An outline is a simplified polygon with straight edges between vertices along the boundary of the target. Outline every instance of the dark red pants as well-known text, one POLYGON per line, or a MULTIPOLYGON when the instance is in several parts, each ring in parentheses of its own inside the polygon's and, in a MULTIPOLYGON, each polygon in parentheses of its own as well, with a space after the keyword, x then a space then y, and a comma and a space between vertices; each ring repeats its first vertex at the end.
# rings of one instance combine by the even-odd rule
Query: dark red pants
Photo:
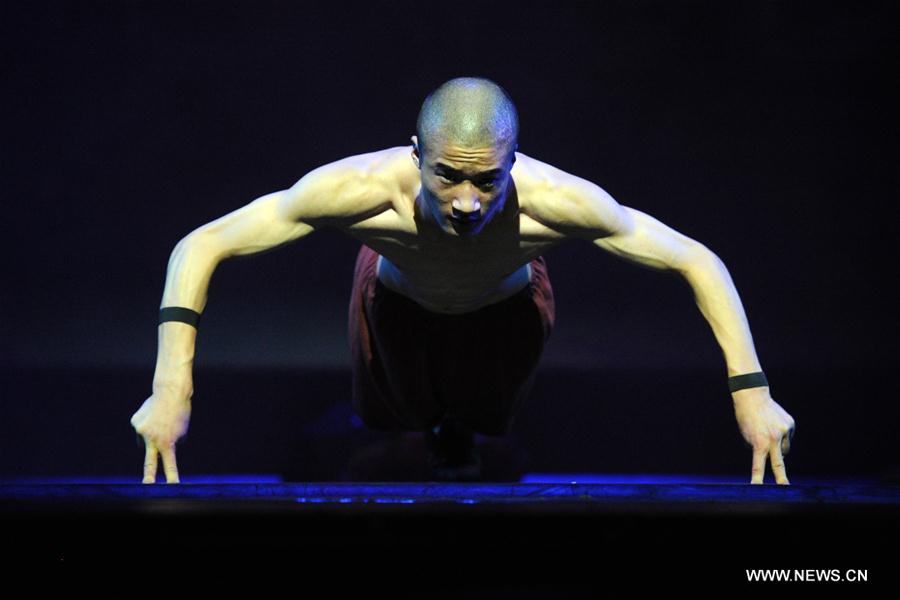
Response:
POLYGON ((533 271, 531 283, 512 297, 472 312, 459 315, 440 314, 427 310, 412 300, 387 288, 376 276, 377 253, 363 244, 357 257, 349 314, 349 340, 352 356, 354 409, 368 427, 378 430, 424 430, 435 426, 446 416, 453 416, 480 434, 499 436, 507 434, 516 410, 531 388, 536 367, 555 320, 554 298, 544 259, 540 257, 530 262, 533 271))

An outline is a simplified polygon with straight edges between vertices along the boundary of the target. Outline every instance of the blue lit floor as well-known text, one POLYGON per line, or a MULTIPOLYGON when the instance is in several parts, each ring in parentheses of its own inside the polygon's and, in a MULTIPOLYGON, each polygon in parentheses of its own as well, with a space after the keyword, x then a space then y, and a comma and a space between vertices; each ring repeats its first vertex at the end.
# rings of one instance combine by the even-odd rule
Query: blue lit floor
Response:
MULTIPOLYGON (((527 473, 517 483, 526 484, 546 483, 551 484, 663 484, 667 485, 690 484, 731 484, 736 485, 747 484, 750 479, 742 476, 720 476, 689 474, 629 474, 617 473, 613 474, 591 473, 527 473)), ((124 476, 74 476, 0 478, 0 485, 7 484, 42 485, 51 484, 99 484, 108 485, 140 483, 140 475, 124 476)), ((181 476, 181 483, 188 484, 269 484, 286 483, 283 477, 277 474, 223 474, 219 475, 199 474, 181 476)), ((863 485, 881 486, 887 483, 871 478, 834 478, 791 476, 791 483, 796 486, 863 485)), ((765 484, 773 484, 771 473, 769 474, 765 484)))
MULTIPOLYGON (((440 596, 420 592, 448 582, 463 590, 484 579, 490 591, 535 585, 577 591, 569 597, 591 597, 598 584, 624 580, 631 587, 679 580, 703 566, 718 565, 690 583, 718 589, 743 581, 744 569, 766 565, 790 568, 801 566, 866 568, 882 577, 893 570, 891 548, 900 536, 900 486, 847 480, 794 480, 791 485, 752 485, 729 478, 661 475, 536 474, 511 483, 287 483, 272 475, 186 476, 182 485, 142 485, 133 477, 112 478, 80 477, 7 480, 0 483, 0 525, 17 561, 69 565, 151 564, 161 556, 194 568, 200 561, 221 572, 224 564, 237 573, 251 565, 273 572, 317 578, 322 585, 344 585, 349 574, 367 590, 378 583, 395 598, 402 587, 416 597, 468 597, 455 592, 440 596)), ((518 592, 504 597, 527 598, 518 592)))
POLYGON ((751 485, 728 478, 644 475, 534 474, 517 483, 410 483, 282 482, 273 475, 241 475, 206 477, 186 477, 181 485, 143 485, 130 478, 66 478, 7 481, 0 485, 0 499, 8 501, 107 502, 153 501, 157 499, 175 499, 198 506, 221 502, 234 503, 249 502, 254 510, 267 502, 283 510, 285 504, 353 505, 384 504, 453 505, 525 505, 567 508, 579 505, 618 510, 667 509, 703 511, 754 509, 776 506, 810 507, 864 505, 900 508, 900 486, 871 484, 863 481, 833 480, 796 481, 787 487, 773 484, 751 485))

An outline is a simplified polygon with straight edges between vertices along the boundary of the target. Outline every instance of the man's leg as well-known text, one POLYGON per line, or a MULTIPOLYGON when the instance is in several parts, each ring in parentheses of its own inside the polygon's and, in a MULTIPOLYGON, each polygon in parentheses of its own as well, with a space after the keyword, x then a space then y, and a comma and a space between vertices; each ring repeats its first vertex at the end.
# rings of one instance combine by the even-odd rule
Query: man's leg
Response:
POLYGON ((447 415, 439 428, 425 433, 432 469, 438 478, 449 480, 471 480, 480 478, 481 467, 479 454, 472 431, 490 436, 505 436, 508 432, 517 410, 532 387, 538 362, 555 321, 555 305, 545 262, 540 258, 532 262, 533 275, 529 286, 511 298, 469 314, 443 317, 438 335, 432 339, 439 341, 432 350, 438 384, 436 389, 439 400, 447 407, 447 415))
POLYGON ((465 469, 472 464, 473 432, 502 437, 507 433, 516 409, 531 387, 536 366, 555 319, 553 296, 543 257, 531 262, 533 273, 530 285, 512 298, 467 315, 439 315, 425 310, 413 301, 385 288, 375 275, 377 254, 363 245, 357 258, 349 316, 349 338, 353 360, 353 402, 356 412, 371 429, 424 431, 437 478, 468 479, 465 469), (439 471, 446 467, 450 471, 442 476, 439 471), (453 471, 462 465, 464 472, 453 471))
POLYGON ((555 319, 555 310, 552 290, 543 257, 531 262, 533 272, 532 279, 528 286, 514 296, 475 312, 459 316, 457 321, 450 321, 442 335, 444 355, 437 362, 441 365, 440 384, 437 389, 439 398, 448 408, 448 414, 478 433, 491 436, 507 435, 519 406, 531 390, 540 356, 552 330, 555 319))
POLYGON ((388 289, 378 280, 376 275, 377 253, 363 245, 357 258, 350 305, 348 330, 353 370, 353 401, 354 409, 366 425, 373 429, 423 431, 438 424, 444 411, 433 393, 432 377, 427 350, 429 336, 427 312, 413 301, 388 289))

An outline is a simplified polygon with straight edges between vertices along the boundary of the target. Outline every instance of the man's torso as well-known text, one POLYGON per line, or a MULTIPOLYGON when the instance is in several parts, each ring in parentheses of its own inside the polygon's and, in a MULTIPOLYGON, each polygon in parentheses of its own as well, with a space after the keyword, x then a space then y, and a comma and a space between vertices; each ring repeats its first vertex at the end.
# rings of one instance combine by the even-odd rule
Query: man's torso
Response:
POLYGON ((391 148, 371 155, 380 173, 390 179, 397 189, 389 209, 342 228, 348 233, 379 254, 378 277, 385 286, 414 300, 429 310, 453 314, 473 311, 511 296, 528 284, 531 275, 530 262, 564 239, 564 235, 529 216, 529 205, 537 199, 539 181, 528 157, 519 153, 511 172, 512 182, 504 207, 480 234, 470 237, 455 237, 444 232, 417 207, 416 201, 421 185, 420 173, 410 158, 411 146, 391 148))

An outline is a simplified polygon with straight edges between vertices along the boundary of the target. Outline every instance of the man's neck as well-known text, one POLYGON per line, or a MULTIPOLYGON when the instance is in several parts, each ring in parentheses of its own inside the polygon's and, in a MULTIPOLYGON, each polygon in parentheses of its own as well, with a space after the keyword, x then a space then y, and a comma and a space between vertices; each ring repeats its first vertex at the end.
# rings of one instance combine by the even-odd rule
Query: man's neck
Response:
POLYGON ((432 237, 442 237, 462 243, 478 243, 479 240, 491 235, 504 222, 516 217, 518 212, 517 201, 511 201, 510 189, 500 201, 501 205, 495 211, 477 234, 469 235, 455 235, 446 231, 426 205, 420 190, 414 201, 414 217, 419 227, 419 232, 427 234, 432 237))

